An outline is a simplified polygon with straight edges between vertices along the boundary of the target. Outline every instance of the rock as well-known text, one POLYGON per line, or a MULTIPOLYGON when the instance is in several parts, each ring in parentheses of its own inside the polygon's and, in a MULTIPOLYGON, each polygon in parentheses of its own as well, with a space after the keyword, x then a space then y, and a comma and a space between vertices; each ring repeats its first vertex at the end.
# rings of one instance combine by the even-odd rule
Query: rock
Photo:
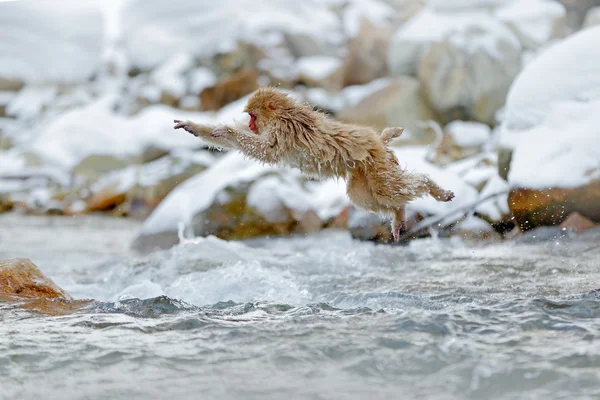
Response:
POLYGON ((396 33, 391 43, 389 57, 389 68, 392 75, 409 75, 418 76, 427 99, 435 109, 443 114, 446 120, 459 119, 473 119, 486 123, 492 123, 496 112, 503 104, 510 85, 520 68, 521 46, 516 36, 506 27, 489 13, 481 11, 447 12, 437 11, 432 8, 425 8, 400 28, 396 33), (488 79, 492 75, 496 79, 488 79))
POLYGON ((564 228, 577 233, 581 233, 594 228, 598 226, 597 224, 588 219, 584 217, 580 214, 576 212, 569 214, 569 216, 561 223, 560 227, 564 228))
POLYGON ((314 56, 312 57, 305 57, 298 59, 297 63, 298 73, 298 79, 300 83, 310 87, 321 87, 330 90, 338 90, 342 87, 343 75, 343 65, 341 60, 337 57, 325 56, 314 56))
POLYGON ((498 241, 502 240, 502 236, 494 230, 494 229, 489 223, 484 220, 472 215, 471 214, 451 229, 451 236, 457 236, 467 241, 498 241))
POLYGON ((16 259, 0 260, 0 305, 11 307, 16 307, 38 313, 53 315, 63 315, 75 312, 88 305, 91 301, 85 300, 73 300, 69 294, 59 287, 41 272, 28 258, 14 258, 16 259))
POLYGON ((566 15, 566 11, 565 6, 556 1, 540 0, 529 0, 525 2, 521 1, 511 1, 507 4, 498 8, 495 12, 495 16, 509 27, 516 35, 525 49, 534 50, 546 44, 551 40, 560 38, 565 35, 566 15))
POLYGON ((220 79, 218 83, 205 89, 200 93, 201 109, 205 111, 210 110, 217 110, 230 103, 241 98, 246 95, 258 89, 258 72, 254 70, 244 70, 227 77, 220 79))
POLYGON ((123 168, 127 166, 127 162, 125 160, 109 155, 90 155, 81 160, 72 170, 73 175, 83 178, 86 181, 91 181, 96 179, 103 174, 123 168))
POLYGON ((3 92, 16 92, 20 91, 25 84, 22 80, 13 78, 10 78, 0 77, 0 91, 3 92))
POLYGON ((600 27, 594 27, 582 31, 565 39, 547 50, 527 65, 512 86, 507 100, 505 117, 499 129, 499 144, 512 150, 508 180, 511 189, 509 204, 512 213, 523 230, 545 225, 558 225, 572 212, 577 212, 596 222, 600 216, 597 205, 600 198, 600 148, 597 144, 599 137, 597 127, 600 123, 600 93, 598 89, 600 82, 600 52, 595 44, 600 36, 600 27), (551 88, 546 85, 548 81, 559 82, 551 88), (589 63, 581 64, 580 59, 589 59, 589 63))
POLYGON ((389 243, 393 241, 390 225, 390 219, 378 214, 369 212, 364 210, 351 207, 349 212, 348 225, 352 238, 364 241, 372 241, 384 243, 389 243))
POLYGON ((596 7, 594 7, 588 10, 586 14, 585 19, 583 24, 583 28, 588 28, 596 25, 600 25, 600 6, 596 7))
POLYGON ((376 79, 386 76, 388 72, 387 61, 387 55, 393 32, 388 28, 376 27, 367 20, 363 20, 359 33, 349 41, 348 48, 348 54, 344 61, 343 71, 344 75, 343 80, 343 86, 356 85, 365 84, 376 79))
POLYGON ((289 32, 285 32, 284 37, 285 43, 291 54, 297 58, 303 57, 322 56, 332 52, 331 46, 317 37, 313 35, 309 35, 300 33, 289 32))
MULTIPOLYGON (((489 124, 494 124, 496 113, 504 103, 510 86, 520 69, 520 48, 513 43, 497 41, 496 44, 499 54, 494 56, 482 49, 472 51, 462 46, 456 46, 451 40, 432 44, 429 50, 419 62, 417 74, 427 98, 434 109, 442 114, 446 120, 459 119, 472 119, 489 124), (488 79, 493 75, 495 79, 488 79)), ((477 37, 477 32, 471 34, 477 37)))
POLYGON ((600 180, 594 180, 588 184, 574 188, 560 188, 538 189, 515 188, 511 190, 508 200, 510 210, 520 227, 524 231, 540 226, 557 225, 564 221, 569 214, 576 212, 596 223, 600 221, 600 208, 596 205, 600 204, 600 180))
POLYGON ((341 215, 348 203, 343 182, 331 181, 316 182, 308 181, 297 172, 266 166, 245 158, 240 153, 232 152, 224 156, 205 171, 186 181, 167 196, 145 222, 139 236, 133 244, 134 249, 145 252, 157 247, 166 248, 178 242, 178 232, 183 221, 187 231, 199 236, 213 235, 227 239, 239 239, 265 235, 279 235, 312 231, 328 226, 343 219, 341 215))
POLYGON ((18 298, 60 298, 66 300, 71 300, 70 295, 60 288, 50 279, 43 275, 36 265, 26 258, 14 258, 16 259, 0 260, 0 293, 18 298))
POLYGON ((255 71, 260 60, 261 60, 266 56, 262 49, 251 43, 243 41, 237 41, 231 50, 223 52, 216 53, 212 61, 212 69, 222 75, 231 75, 241 71, 255 71))
POLYGON ((182 152, 177 155, 170 155, 139 166, 132 166, 104 175, 96 182, 90 186, 91 195, 86 201, 88 211, 108 211, 118 208, 115 212, 121 215, 147 216, 177 185, 194 175, 203 171, 213 161, 213 157, 206 150, 196 153, 182 152))
POLYGON ((357 104, 341 111, 337 116, 341 121, 372 126, 377 129, 381 129, 391 126, 401 126, 418 135, 422 131, 417 125, 417 121, 435 119, 435 115, 429 108, 420 91, 420 84, 416 79, 409 77, 399 77, 392 80, 382 88, 377 90, 363 99, 357 104))

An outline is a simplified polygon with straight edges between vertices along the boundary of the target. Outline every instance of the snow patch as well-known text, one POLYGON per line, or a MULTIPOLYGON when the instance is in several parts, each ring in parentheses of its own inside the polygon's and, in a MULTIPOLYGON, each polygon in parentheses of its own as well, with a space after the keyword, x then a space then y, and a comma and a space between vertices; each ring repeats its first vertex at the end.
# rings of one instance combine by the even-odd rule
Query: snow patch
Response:
POLYGON ((72 0, 24 0, 12 2, 0 2, 0 25, 2 30, 0 44, 0 53, 2 57, 0 64, 0 77, 20 80, 30 83, 46 83, 50 82, 73 83, 86 80, 101 67, 104 28, 102 12, 96 2, 72 0))

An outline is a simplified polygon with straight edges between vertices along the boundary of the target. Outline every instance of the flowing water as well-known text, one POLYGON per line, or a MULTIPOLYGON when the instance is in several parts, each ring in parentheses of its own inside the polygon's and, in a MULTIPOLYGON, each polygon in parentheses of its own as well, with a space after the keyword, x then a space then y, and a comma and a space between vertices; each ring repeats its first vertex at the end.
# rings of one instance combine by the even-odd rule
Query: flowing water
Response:
POLYGON ((0 218, 0 258, 23 256, 31 258, 41 270, 75 297, 96 299, 81 311, 65 316, 44 316, 0 305, 0 399, 152 399, 156 398, 209 399, 600 399, 600 291, 600 230, 577 236, 544 234, 496 244, 467 244, 457 239, 425 239, 396 247, 352 241, 346 233, 326 232, 306 237, 258 240, 246 243, 221 241, 215 238, 194 239, 170 250, 142 257, 128 252, 127 247, 139 227, 131 221, 85 218, 80 220, 7 216, 0 218))

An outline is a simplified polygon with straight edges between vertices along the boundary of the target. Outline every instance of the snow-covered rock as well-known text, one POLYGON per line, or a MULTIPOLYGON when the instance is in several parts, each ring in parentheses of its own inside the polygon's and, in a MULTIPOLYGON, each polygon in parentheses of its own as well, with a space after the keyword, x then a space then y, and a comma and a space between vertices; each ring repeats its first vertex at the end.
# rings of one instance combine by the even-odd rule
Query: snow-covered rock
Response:
POLYGON ((133 65, 145 69, 151 68, 169 58, 174 54, 184 52, 201 57, 209 57, 219 52, 225 52, 234 47, 236 39, 267 46, 283 42, 283 34, 288 33, 308 35, 319 41, 328 41, 339 42, 342 37, 341 22, 325 3, 318 0, 297 1, 293 0, 274 0, 267 2, 257 2, 253 0, 222 0, 217 2, 210 0, 189 1, 185 0, 171 0, 167 9, 163 0, 131 0, 126 6, 124 12, 127 17, 127 22, 124 27, 125 44, 133 65))
POLYGON ((596 25, 600 25, 600 6, 589 9, 586 14, 583 26, 584 28, 588 28, 596 25))
POLYGON ((553 106, 557 103, 570 102, 587 102, 600 98, 600 46, 597 45, 600 40, 600 27, 592 27, 566 38, 547 49, 531 62, 527 66, 516 78, 508 94, 502 127, 502 144, 510 146, 513 140, 518 140, 526 130, 542 123, 550 113, 553 106))
POLYGON ((31 150, 49 163, 70 169, 87 157, 93 155, 107 155, 126 160, 142 156, 145 150, 152 148, 167 151, 173 149, 198 147, 202 142, 188 134, 173 130, 173 119, 192 119, 199 122, 212 123, 212 117, 201 113, 188 113, 160 105, 149 107, 133 117, 125 117, 114 114, 110 109, 112 99, 101 99, 95 103, 63 113, 42 127, 40 133, 31 145, 31 150))
POLYGON ((429 101, 436 110, 449 117, 459 112, 467 118, 471 118, 488 123, 494 122, 495 114, 504 103, 510 84, 520 70, 521 46, 517 37, 503 24, 486 11, 440 12, 430 8, 425 8, 400 28, 396 33, 390 46, 389 61, 390 72, 394 75, 417 75, 429 101))
POLYGON ((518 37, 524 47, 528 49, 535 49, 553 39, 563 37, 566 19, 566 9, 562 4, 555 0, 521 0, 517 1, 513 0, 496 11, 495 15, 511 29, 518 37))
POLYGON ((530 63, 514 82, 507 100, 505 119, 500 130, 500 141, 503 146, 513 149, 508 181, 512 190, 508 200, 511 210, 524 230, 540 225, 560 223, 571 212, 578 212, 595 221, 600 220, 597 204, 600 204, 600 145, 600 130, 600 46, 600 27, 592 27, 576 34, 551 47, 530 63))
POLYGON ((155 247, 168 247, 178 242, 178 233, 181 223, 196 236, 216 235, 228 239, 249 237, 268 234, 286 234, 320 229, 339 215, 348 202, 345 193, 345 187, 341 181, 305 182, 298 172, 264 165, 246 158, 238 152, 231 152, 219 160, 209 169, 185 182, 170 193, 145 222, 134 245, 135 249, 146 250, 155 247))
POLYGON ((412 77, 400 77, 394 79, 382 80, 383 85, 370 86, 366 85, 362 87, 355 93, 345 91, 346 96, 349 100, 350 106, 346 107, 338 114, 338 118, 346 122, 368 125, 380 129, 391 126, 402 126, 408 130, 404 134, 421 132, 416 121, 434 119, 434 115, 421 93, 420 83, 412 77), (364 97, 354 105, 353 94, 358 94, 357 98, 364 97))
POLYGON ((481 147, 489 141, 491 137, 491 130, 488 125, 476 122, 466 121, 461 121, 457 120, 449 123, 445 126, 445 130, 450 134, 455 144, 461 147, 481 147))
POLYGON ((507 47, 519 50, 520 46, 518 39, 511 31, 489 13, 484 11, 444 12, 431 8, 425 8, 398 29, 394 37, 390 48, 389 65, 391 73, 398 75, 416 75, 419 61, 434 43, 449 42, 470 55, 478 51, 482 51, 496 59, 500 59, 503 55, 503 48, 507 47))
POLYGON ((69 0, 24 0, 11 2, 0 2, 0 23, 1 29, 0 52, 1 56, 0 69, 0 79, 12 79, 29 83, 73 83, 85 80, 98 70, 101 65, 104 28, 102 14, 96 2, 69 0))

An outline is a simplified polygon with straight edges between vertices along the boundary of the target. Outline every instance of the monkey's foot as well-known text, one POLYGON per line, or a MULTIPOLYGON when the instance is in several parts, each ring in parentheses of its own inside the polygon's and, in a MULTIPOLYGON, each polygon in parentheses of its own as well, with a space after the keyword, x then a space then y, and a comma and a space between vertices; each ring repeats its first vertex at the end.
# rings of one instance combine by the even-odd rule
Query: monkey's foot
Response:
POLYGON ((449 190, 447 190, 444 194, 444 195, 441 199, 441 201, 446 202, 448 202, 452 200, 455 196, 453 192, 449 190))
POLYGON ((193 130, 188 121, 174 120, 175 125, 174 128, 174 129, 178 129, 182 128, 186 131, 196 136, 195 132, 193 130))
POLYGON ((400 236, 406 232, 407 230, 406 222, 402 221, 398 226, 394 227, 392 227, 393 231, 393 233, 394 243, 398 243, 400 239, 400 236))

